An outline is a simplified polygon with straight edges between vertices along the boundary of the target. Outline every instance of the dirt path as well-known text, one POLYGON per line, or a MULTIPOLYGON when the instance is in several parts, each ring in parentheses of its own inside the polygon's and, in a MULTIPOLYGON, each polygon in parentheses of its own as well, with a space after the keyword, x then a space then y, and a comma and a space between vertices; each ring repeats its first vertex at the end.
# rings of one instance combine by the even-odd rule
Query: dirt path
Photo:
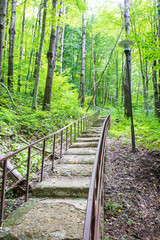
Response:
POLYGON ((107 139, 107 159, 105 169, 106 174, 105 175, 105 240, 114 240, 112 239, 121 240, 139 239, 148 240, 156 240, 160 239, 160 152, 151 152, 140 149, 135 153, 131 153, 131 146, 124 141, 107 139))

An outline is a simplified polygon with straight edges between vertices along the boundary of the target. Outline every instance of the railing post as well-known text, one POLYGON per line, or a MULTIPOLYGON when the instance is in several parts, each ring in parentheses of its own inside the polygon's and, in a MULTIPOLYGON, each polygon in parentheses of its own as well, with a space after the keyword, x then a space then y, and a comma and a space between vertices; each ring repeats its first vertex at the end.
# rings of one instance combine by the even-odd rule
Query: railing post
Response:
POLYGON ((45 153, 45 149, 46 141, 44 138, 43 147, 42 158, 42 162, 41 175, 41 181, 43 181, 44 165, 45 153))
POLYGON ((62 156, 62 152, 63 140, 63 129, 61 132, 61 137, 60 150, 60 159, 62 156))
POLYGON ((54 134, 53 145, 53 150, 52 163, 52 171, 54 168, 54 163, 55 157, 55 153, 56 139, 56 134, 54 134))
POLYGON ((2 187, 1 198, 1 202, 0 217, 0 227, 3 221, 4 206, 5 202, 5 194, 6 182, 6 178, 7 174, 6 176, 7 172, 7 160, 4 161, 3 172, 3 176, 2 187))
POLYGON ((74 124, 74 143, 76 140, 76 121, 74 124))
POLYGON ((66 151, 68 148, 68 126, 66 129, 66 151))
POLYGON ((72 124, 70 127, 70 145, 72 145, 72 124))
POLYGON ((27 170, 27 174, 26 185, 26 189, 25 202, 29 201, 28 200, 29 188, 29 179, 30 169, 31 155, 31 147, 29 147, 28 150, 28 157, 27 170))
POLYGON ((83 119, 83 133, 85 130, 85 119, 83 119))

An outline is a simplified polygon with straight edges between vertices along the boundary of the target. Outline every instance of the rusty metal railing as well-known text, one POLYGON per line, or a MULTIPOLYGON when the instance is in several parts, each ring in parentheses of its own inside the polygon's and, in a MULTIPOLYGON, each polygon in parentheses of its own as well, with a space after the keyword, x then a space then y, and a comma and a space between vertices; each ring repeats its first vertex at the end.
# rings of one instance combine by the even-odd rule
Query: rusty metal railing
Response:
POLYGON ((102 202, 103 184, 104 163, 105 155, 105 146, 106 138, 110 125, 111 120, 110 119, 110 115, 108 115, 104 122, 99 142, 97 150, 96 157, 92 174, 89 191, 88 200, 87 206, 85 223, 84 230, 83 240, 99 240, 100 238, 100 232, 101 206, 102 202))
MULTIPOLYGON (((51 167, 53 171, 55 158, 59 153, 59 158, 61 158, 64 151, 66 151, 69 146, 75 141, 77 136, 84 131, 90 128, 91 123, 98 119, 100 113, 100 109, 98 111, 91 115, 80 119, 51 134, 38 140, 35 142, 28 145, 27 146, 1 158, 0 162, 3 166, 3 175, 1 185, 2 185, 1 190, 1 197, 0 220, 0 226, 3 221, 4 209, 5 199, 5 195, 22 181, 25 181, 26 185, 25 190, 25 201, 28 202, 29 192, 29 184, 31 176, 31 166, 35 164, 35 157, 39 159, 39 155, 42 154, 39 165, 41 165, 40 181, 44 180, 44 169, 46 160, 51 159, 51 167), (7 177, 13 170, 24 167, 26 171, 24 176, 11 186, 6 186, 7 177), (7 171, 7 161, 11 159, 13 164, 18 158, 22 158, 22 162, 16 166, 11 170, 7 171), (28 158, 24 160, 24 155, 28 158)), ((32 167, 32 172, 35 172, 36 167, 32 167)))

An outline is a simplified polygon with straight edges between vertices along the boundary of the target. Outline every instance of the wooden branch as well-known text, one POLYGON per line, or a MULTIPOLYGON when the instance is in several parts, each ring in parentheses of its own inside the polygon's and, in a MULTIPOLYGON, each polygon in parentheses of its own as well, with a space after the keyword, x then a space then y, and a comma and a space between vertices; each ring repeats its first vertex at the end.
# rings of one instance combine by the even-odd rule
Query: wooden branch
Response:
POLYGON ((17 107, 14 102, 11 94, 7 87, 1 82, 0 81, 0 85, 4 87, 9 95, 13 105, 15 106, 13 107, 16 107, 17 109, 17 107))
POLYGON ((120 33, 112 50, 107 63, 99 79, 96 84, 95 89, 93 93, 92 99, 91 100, 86 111, 86 113, 89 109, 91 105, 97 91, 99 87, 99 85, 106 70, 109 64, 114 51, 116 47, 118 42, 123 30, 124 26, 122 26, 120 33))

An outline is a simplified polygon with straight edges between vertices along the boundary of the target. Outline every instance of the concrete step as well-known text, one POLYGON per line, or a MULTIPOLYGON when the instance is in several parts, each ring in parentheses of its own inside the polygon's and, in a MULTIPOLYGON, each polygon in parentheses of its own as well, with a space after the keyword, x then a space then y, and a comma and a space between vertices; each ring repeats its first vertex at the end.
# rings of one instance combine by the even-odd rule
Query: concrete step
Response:
POLYGON ((89 129, 83 133, 96 134, 101 134, 101 131, 96 129, 89 129))
POLYGON ((81 138, 89 138, 100 137, 100 133, 89 133, 85 132, 81 134, 78 136, 81 138))
POLYGON ((56 177, 56 175, 59 176, 65 176, 69 177, 72 176, 76 176, 91 177, 93 168, 93 165, 89 164, 91 165, 83 164, 59 164, 55 165, 55 166, 53 171, 56 177))
POLYGON ((97 150, 97 148, 69 148, 65 153, 65 155, 95 155, 97 150))
POLYGON ((94 164, 95 159, 95 155, 83 155, 85 156, 81 155, 63 155, 61 159, 56 161, 56 164, 94 164))
POLYGON ((86 148, 97 147, 98 146, 98 142, 77 142, 73 143, 70 147, 71 148, 86 148))
POLYGON ((38 240, 62 240, 66 239, 75 240, 79 240, 83 239, 83 233, 85 217, 85 211, 87 203, 87 199, 79 199, 81 200, 73 199, 37 199, 30 199, 30 201, 24 204, 11 214, 8 218, 3 224, 4 228, 1 230, 0 235, 5 237, 0 239, 8 240, 6 239, 27 240, 31 239, 38 240))
POLYGON ((88 138, 82 137, 84 138, 77 137, 79 138, 76 138, 76 142, 99 142, 99 138, 97 137, 95 137, 91 138, 92 137, 88 138))
POLYGON ((66 198, 70 197, 73 198, 87 198, 88 196, 89 187, 90 181, 90 177, 56 177, 51 179, 43 181, 32 188, 32 195, 35 197, 47 197, 66 198))

